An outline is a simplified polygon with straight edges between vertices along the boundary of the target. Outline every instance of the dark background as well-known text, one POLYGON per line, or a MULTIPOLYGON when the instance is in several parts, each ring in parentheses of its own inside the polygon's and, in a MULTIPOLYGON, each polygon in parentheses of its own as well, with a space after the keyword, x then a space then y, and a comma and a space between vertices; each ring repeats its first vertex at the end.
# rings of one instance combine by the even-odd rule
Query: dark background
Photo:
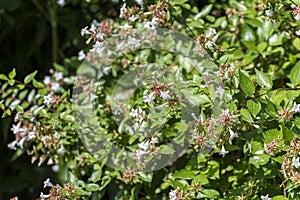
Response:
MULTIPOLYGON (((95 19, 100 21, 109 17, 114 18, 118 17, 118 14, 120 5, 116 2, 105 0, 66 0, 67 5, 60 7, 56 4, 56 0, 0 0, 0 73, 8 74, 14 67, 18 73, 16 79, 21 80, 29 73, 38 70, 38 79, 42 80, 52 67, 54 62, 70 68, 70 71, 75 72, 74 65, 69 65, 67 59, 78 55, 78 52, 86 47, 85 40, 80 34, 80 30, 91 23, 95 19), (57 22, 55 27, 52 26, 54 20, 57 22), (56 35, 57 40, 53 39, 56 35), (53 49, 54 45, 57 48, 53 49)), ((25 154, 20 156, 18 152, 8 149, 6 145, 15 139, 10 129, 13 118, 0 118, 0 200, 9 199, 17 195, 21 199, 36 199, 43 190, 43 182, 47 177, 56 178, 50 167, 45 164, 40 167, 35 164, 31 164, 31 158, 25 154)))

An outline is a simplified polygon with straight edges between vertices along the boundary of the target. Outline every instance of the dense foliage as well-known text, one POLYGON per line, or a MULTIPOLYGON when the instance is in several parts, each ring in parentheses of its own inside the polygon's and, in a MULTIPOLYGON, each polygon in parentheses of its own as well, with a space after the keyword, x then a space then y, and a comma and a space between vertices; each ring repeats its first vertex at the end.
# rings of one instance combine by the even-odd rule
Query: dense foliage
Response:
MULTIPOLYGON (((3 111, 3 117, 15 116, 11 129, 15 137, 7 146, 19 155, 25 153, 30 156, 33 165, 50 165, 59 178, 58 184, 47 178, 43 187, 49 187, 49 191, 40 195, 39 199, 230 199, 300 199, 300 146, 299 142, 300 124, 300 60, 300 0, 270 1, 266 0, 224 1, 209 1, 200 5, 184 0, 146 1, 138 0, 120 2, 118 17, 106 17, 100 21, 94 20, 79 33, 85 38, 87 47, 79 53, 77 58, 66 59, 71 68, 56 64, 47 76, 40 80, 36 77, 37 71, 27 75, 23 81, 16 80, 16 70, 0 75, 1 83, 0 107, 3 111)), ((62 1, 57 1, 58 6, 62 6, 62 1)))

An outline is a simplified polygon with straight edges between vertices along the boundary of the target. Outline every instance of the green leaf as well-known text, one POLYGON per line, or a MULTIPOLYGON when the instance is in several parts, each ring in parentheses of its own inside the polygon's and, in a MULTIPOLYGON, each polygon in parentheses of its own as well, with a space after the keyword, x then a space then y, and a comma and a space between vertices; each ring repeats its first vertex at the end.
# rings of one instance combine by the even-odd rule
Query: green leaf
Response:
POLYGON ((87 191, 92 191, 90 192, 98 191, 100 188, 101 187, 97 184, 89 183, 91 184, 87 184, 85 187, 87 191))
POLYGON ((280 131, 276 129, 272 129, 270 130, 269 130, 263 133, 264 141, 264 143, 269 143, 278 138, 282 137, 282 131, 280 131))
POLYGON ((270 158, 270 156, 266 154, 261 154, 259 155, 255 155, 249 159, 249 163, 255 165, 256 168, 259 168, 260 165, 264 165, 267 164, 270 158))
POLYGON ((181 5, 188 1, 189 0, 173 0, 172 3, 174 5, 181 5))
MULTIPOLYGON (((288 200, 288 198, 283 197, 285 196, 280 195, 278 196, 272 197, 272 200, 288 200)), ((300 6, 300 3, 299 4, 300 6)))
POLYGON ((7 81, 9 85, 13 86, 15 82, 15 80, 11 79, 7 81))
POLYGON ((35 80, 34 78, 32 82, 34 87, 39 88, 44 88, 44 84, 35 80))
POLYGON ((262 54, 266 48, 268 44, 266 42, 262 42, 257 45, 257 50, 262 54))
POLYGON ((271 78, 266 74, 255 69, 257 80, 259 85, 263 88, 271 89, 273 85, 271 78))
POLYGON ((99 169, 95 171, 94 171, 89 179, 90 180, 93 182, 96 182, 100 180, 101 179, 102 171, 103 170, 99 169))
POLYGON ((218 197, 220 195, 219 192, 213 189, 204 189, 201 191, 207 198, 212 199, 218 197))
POLYGON ((198 184, 205 185, 209 183, 209 181, 206 175, 202 174, 198 174, 200 175, 195 176, 193 180, 192 179, 192 184, 198 184))
POLYGON ((29 92, 31 93, 29 93, 27 98, 28 102, 32 102, 35 98, 35 94, 36 94, 34 89, 29 92))
POLYGON ((300 0, 291 0, 293 3, 299 6, 300 6, 300 0))
POLYGON ((167 145, 161 145, 161 150, 159 152, 162 154, 167 154, 171 155, 176 152, 175 151, 172 147, 171 147, 167 145))
POLYGON ((253 116, 256 116, 259 112, 261 109, 261 105, 260 103, 256 103, 256 102, 252 100, 248 100, 247 102, 247 106, 248 110, 252 113, 253 116))
POLYGON ((299 38, 295 38, 293 41, 293 46, 298 50, 300 50, 300 39, 299 38))
POLYGON ((243 24, 242 29, 241 35, 243 40, 246 41, 253 41, 253 43, 256 39, 255 34, 251 28, 251 27, 246 24, 243 24))
POLYGON ((290 75, 290 79, 292 83, 296 86, 297 85, 300 83, 300 61, 298 61, 295 65, 291 71, 290 75))
POLYGON ((253 83, 241 70, 239 73, 239 80, 241 89, 249 96, 252 96, 254 94, 255 90, 255 88, 253 83))
POLYGON ((197 20, 202 17, 205 16, 210 13, 213 7, 213 4, 209 4, 205 6, 204 6, 199 14, 197 14, 194 18, 194 20, 197 20))
POLYGON ((250 112, 246 109, 244 108, 242 108, 240 112, 243 120, 248 121, 246 122, 252 123, 253 121, 253 119, 250 112))
POLYGON ((3 74, 0 74, 0 78, 1 80, 5 80, 5 81, 9 80, 7 76, 3 74))
POLYGON ((12 79, 16 76, 16 72, 15 68, 8 74, 10 75, 8 75, 10 79, 12 79))
POLYGON ((202 9, 200 13, 201 13, 201 16, 205 16, 210 13, 213 7, 213 4, 207 4, 209 5, 205 5, 202 9))
POLYGON ((290 143, 293 138, 294 136, 295 138, 295 133, 285 126, 283 125, 281 125, 281 128, 283 136, 285 143, 286 144, 290 144, 290 143))
POLYGON ((176 172, 173 176, 174 178, 185 179, 193 179, 195 175, 190 171, 185 169, 183 169, 181 170, 176 172))
POLYGON ((256 48, 255 42, 247 41, 242 40, 242 42, 249 50, 253 51, 257 51, 257 46, 256 48))
POLYGON ((61 65, 57 63, 54 63, 53 65, 55 70, 59 72, 64 72, 64 66, 61 65))
POLYGON ((35 76, 37 73, 37 71, 34 72, 26 76, 24 80, 24 83, 27 84, 32 81, 35 76))

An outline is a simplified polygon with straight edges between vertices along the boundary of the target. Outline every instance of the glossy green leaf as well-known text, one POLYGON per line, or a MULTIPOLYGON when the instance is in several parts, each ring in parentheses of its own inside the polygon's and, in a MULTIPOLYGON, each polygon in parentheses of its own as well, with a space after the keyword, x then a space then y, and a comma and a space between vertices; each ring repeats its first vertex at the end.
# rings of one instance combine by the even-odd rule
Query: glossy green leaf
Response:
POLYGON ((35 80, 34 78, 32 81, 33 86, 37 88, 44 88, 44 84, 35 80))
POLYGON ((255 90, 254 84, 253 83, 248 76, 246 76, 241 70, 239 73, 239 81, 241 89, 249 96, 252 96, 254 94, 255 90))
POLYGON ((191 171, 184 169, 181 170, 176 172, 173 176, 174 178, 185 179, 193 179, 194 177, 194 175, 191 171))
POLYGON ((250 111, 253 116, 255 116, 260 112, 261 108, 261 104, 256 102, 252 100, 248 100, 247 103, 247 107, 249 111, 250 111))
POLYGON ((8 80, 8 77, 6 75, 2 74, 0 74, 0 79, 2 80, 6 80, 4 81, 8 80))
POLYGON ((100 180, 101 179, 102 171, 103 170, 99 169, 95 171, 94 171, 91 176, 89 180, 93 181, 91 182, 96 182, 100 180))
POLYGON ((258 83, 262 88, 271 89, 273 85, 272 80, 270 76, 264 73, 259 71, 256 68, 255 70, 258 83))
POLYGON ((290 75, 290 79, 292 83, 296 86, 297 85, 300 83, 300 61, 298 61, 295 65, 291 71, 290 75))
POLYGON ((16 76, 16 72, 15 68, 8 74, 10 75, 8 75, 10 79, 12 79, 16 76))
POLYGON ((97 184, 89 183, 91 184, 86 184, 85 188, 86 188, 87 191, 92 191, 90 192, 98 191, 100 188, 101 187, 97 184))
POLYGON ((37 71, 34 72, 26 76, 24 80, 24 83, 27 84, 32 81, 35 76, 37 73, 37 71))
POLYGON ((256 39, 255 33, 254 32, 251 27, 245 24, 244 25, 243 23, 242 28, 241 36, 244 41, 253 41, 253 43, 256 39))
POLYGON ((293 40, 293 45, 296 49, 300 51, 300 39, 298 37, 293 40))
POLYGON ((243 120, 248 121, 246 122, 252 123, 253 121, 253 119, 250 113, 247 109, 243 108, 242 108, 240 112, 241 115, 243 120))

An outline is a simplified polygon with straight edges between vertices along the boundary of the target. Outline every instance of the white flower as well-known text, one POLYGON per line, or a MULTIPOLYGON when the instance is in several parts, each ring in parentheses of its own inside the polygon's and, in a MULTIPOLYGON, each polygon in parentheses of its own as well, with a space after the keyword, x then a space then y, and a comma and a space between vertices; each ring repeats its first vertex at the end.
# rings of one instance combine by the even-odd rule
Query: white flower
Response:
POLYGON ((205 35, 210 38, 214 35, 216 34, 216 30, 212 28, 211 28, 207 31, 209 32, 205 35))
POLYGON ((156 137, 152 137, 150 143, 153 144, 154 144, 158 143, 158 139, 156 137))
POLYGON ((50 76, 45 76, 43 82, 46 86, 47 85, 51 83, 51 79, 50 76))
POLYGON ((97 28, 96 28, 95 24, 92 23, 90 28, 89 29, 90 34, 91 33, 95 33, 97 28))
POLYGON ((57 153, 63 155, 65 153, 65 149, 62 145, 57 151, 57 153))
POLYGON ((16 146, 18 142, 19 141, 15 140, 14 141, 8 144, 7 147, 13 150, 16 150, 17 149, 16 146))
POLYGON ((140 4, 138 5, 143 6, 143 0, 135 0, 137 4, 140 4))
POLYGON ((155 102, 153 101, 155 97, 155 93, 153 91, 150 95, 146 95, 142 98, 144 98, 144 102, 148 104, 153 103, 155 102))
POLYGON ((136 155, 138 160, 142 159, 141 158, 145 153, 145 151, 141 150, 136 150, 136 155))
POLYGON ((14 134, 16 134, 20 132, 23 132, 24 130, 25 129, 21 128, 21 122, 20 122, 16 125, 13 124, 13 127, 9 130, 13 131, 14 134))
POLYGON ((103 73, 106 75, 108 75, 111 69, 111 66, 106 66, 104 67, 103 68, 103 73))
POLYGON ((293 163, 292 164, 295 168, 299 168, 300 166, 299 157, 297 158, 293 157, 292 161, 293 163))
POLYGON ((49 140, 52 138, 49 136, 44 136, 43 135, 42 140, 44 144, 46 144, 48 139, 49 140))
POLYGON ((100 32, 98 34, 97 32, 96 38, 99 40, 103 41, 105 38, 104 37, 104 33, 100 32))
POLYGON ((271 200, 271 197, 270 199, 268 194, 264 196, 262 194, 261 196, 261 200, 271 200))
POLYGON ((101 42, 97 41, 96 42, 93 46, 93 48, 89 51, 91 52, 95 52, 99 54, 101 54, 101 50, 104 50, 102 48, 103 44, 101 42))
POLYGON ((64 7, 66 3, 65 4, 65 0, 57 0, 57 4, 62 7, 64 7))
POLYGON ((234 140, 233 139, 238 137, 238 134, 234 133, 230 128, 229 130, 230 136, 230 140, 234 140))
POLYGON ((15 123, 17 121, 18 121, 21 116, 22 113, 18 112, 17 113, 14 118, 15 123))
POLYGON ((85 59, 86 55, 82 49, 78 54, 78 60, 80 61, 85 59))
POLYGON ((161 91, 160 96, 164 101, 170 99, 169 92, 170 91, 161 91))
POLYGON ((127 19, 131 22, 135 22, 138 18, 138 16, 133 15, 129 18, 127 19))
POLYGON ((226 151, 224 146, 223 144, 220 152, 219 155, 222 155, 223 157, 229 152, 227 151, 226 151))
POLYGON ((49 187, 53 187, 53 184, 50 182, 50 178, 48 178, 43 182, 44 184, 44 188, 49 187))
POLYGON ((51 158, 49 158, 47 164, 48 165, 53 165, 54 163, 53 159, 51 158))
POLYGON ((298 12, 298 14, 294 16, 294 18, 297 22, 298 21, 300 20, 300 14, 298 12))
POLYGON ((170 200, 176 200, 177 198, 177 194, 176 196, 177 190, 172 190, 169 192, 169 196, 170 200))
POLYGON ((126 10, 127 12, 126 4, 125 2, 122 7, 120 9, 120 16, 118 17, 123 18, 125 15, 126 10))
POLYGON ((265 15, 268 17, 272 17, 274 13, 272 10, 265 10, 265 15))
POLYGON ((226 110, 222 110, 222 114, 221 115, 223 116, 230 115, 229 110, 230 109, 224 109, 226 110))
POLYGON ((50 195, 44 195, 41 191, 40 198, 42 198, 42 200, 46 200, 45 199, 50 197, 50 195))
POLYGON ((131 127, 135 130, 137 130, 139 128, 139 124, 137 123, 133 123, 135 124, 131 127))
POLYGON ((139 116, 138 115, 138 109, 132 109, 130 113, 128 114, 133 117, 139 116))
POLYGON ((98 98, 98 96, 92 93, 92 94, 89 95, 90 99, 90 101, 93 101, 98 98))
POLYGON ((28 140, 31 140, 35 138, 36 137, 36 133, 34 131, 30 131, 28 134, 28 140))
POLYGON ((88 26, 84 27, 86 28, 81 29, 81 34, 82 36, 86 35, 91 34, 88 29, 88 26))
POLYGON ((26 137, 24 137, 20 140, 19 140, 17 145, 22 149, 23 149, 23 145, 26 139, 26 137))
POLYGON ((157 23, 158 18, 156 17, 154 17, 154 19, 153 17, 151 21, 148 21, 144 22, 144 27, 150 29, 156 28, 154 27, 158 24, 157 23))
POLYGON ((298 30, 295 32, 298 37, 300 34, 300 30, 298 30))
POLYGON ((143 149, 145 152, 149 147, 149 142, 148 141, 144 141, 144 142, 138 144, 139 148, 143 149))
POLYGON ((222 97, 224 93, 224 88, 221 86, 220 86, 216 89, 216 93, 221 95, 222 97))
POLYGON ((59 91, 60 89, 60 84, 57 82, 53 82, 51 85, 51 90, 55 91, 59 91))
POLYGON ((293 103, 295 104, 294 105, 292 109, 293 112, 300 112, 300 104, 293 103))
POLYGON ((62 80, 63 78, 63 73, 61 72, 54 72, 54 76, 56 81, 62 80))
POLYGON ((100 23, 96 20, 94 19, 91 24, 92 25, 96 26, 96 27, 100 25, 100 23))
POLYGON ((51 167, 53 172, 57 173, 59 170, 59 166, 58 165, 54 165, 51 167))
POLYGON ((53 98, 53 94, 51 93, 47 94, 49 95, 44 96, 44 104, 48 105, 52 102, 53 98))
POLYGON ((128 39, 128 45, 129 45, 133 46, 131 48, 135 49, 133 48, 139 48, 141 44, 139 40, 133 37, 129 36, 128 39))
POLYGON ((205 43, 205 48, 209 48, 213 47, 213 45, 214 43, 210 40, 205 43))

